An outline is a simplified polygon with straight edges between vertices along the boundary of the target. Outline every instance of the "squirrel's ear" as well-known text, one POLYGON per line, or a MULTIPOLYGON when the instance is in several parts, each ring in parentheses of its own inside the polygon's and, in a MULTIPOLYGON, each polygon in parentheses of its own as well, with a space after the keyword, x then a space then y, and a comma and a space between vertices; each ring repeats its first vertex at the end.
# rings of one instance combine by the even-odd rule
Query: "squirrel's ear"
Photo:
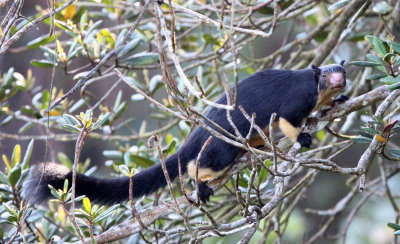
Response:
POLYGON ((321 69, 318 67, 314 65, 311 65, 312 69, 316 75, 319 75, 321 73, 321 69))
POLYGON ((342 68, 345 62, 345 60, 342 60, 340 63, 341 67, 342 65, 342 68))

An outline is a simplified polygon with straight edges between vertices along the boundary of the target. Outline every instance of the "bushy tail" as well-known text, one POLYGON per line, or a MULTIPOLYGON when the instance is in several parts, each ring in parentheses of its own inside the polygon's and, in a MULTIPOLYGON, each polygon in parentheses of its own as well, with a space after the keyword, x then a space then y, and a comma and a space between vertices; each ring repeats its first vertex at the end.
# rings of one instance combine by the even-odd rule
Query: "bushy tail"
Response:
MULTIPOLYGON (((62 189, 65 179, 69 179, 69 185, 72 185, 72 172, 66 167, 62 165, 54 163, 41 163, 31 168, 28 178, 24 184, 22 194, 23 198, 33 203, 39 203, 51 197, 51 194, 48 185, 52 185, 55 189, 62 189)), ((124 201, 129 199, 129 177, 123 177, 112 179, 105 179, 87 176, 81 174, 77 174, 76 195, 86 195, 92 201, 104 204, 110 204, 124 201)), ((149 194, 166 185, 165 177, 160 163, 159 163, 136 174, 133 178, 133 191, 134 199, 149 194)), ((177 177, 179 173, 178 162, 178 154, 181 163, 182 175, 186 172, 188 162, 194 158, 198 152, 192 148, 189 149, 183 144, 176 153, 167 158, 165 162, 170 179, 172 180, 177 177)))

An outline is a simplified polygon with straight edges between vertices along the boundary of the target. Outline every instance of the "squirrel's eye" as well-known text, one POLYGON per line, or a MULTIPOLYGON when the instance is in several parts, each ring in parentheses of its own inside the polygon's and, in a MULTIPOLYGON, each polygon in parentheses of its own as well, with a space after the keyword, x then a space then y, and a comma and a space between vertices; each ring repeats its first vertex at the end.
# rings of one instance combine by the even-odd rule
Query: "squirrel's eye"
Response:
POLYGON ((327 76, 324 74, 321 76, 325 78, 327 76))

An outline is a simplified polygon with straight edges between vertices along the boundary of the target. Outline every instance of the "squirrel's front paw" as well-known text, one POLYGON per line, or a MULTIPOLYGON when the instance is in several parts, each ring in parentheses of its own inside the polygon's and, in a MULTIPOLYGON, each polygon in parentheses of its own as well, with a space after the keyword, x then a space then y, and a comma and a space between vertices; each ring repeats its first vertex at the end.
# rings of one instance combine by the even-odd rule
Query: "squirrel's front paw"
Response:
POLYGON ((302 147, 310 148, 312 142, 312 138, 310 134, 309 133, 305 133, 303 132, 299 134, 297 138, 297 142, 299 142, 302 147))
POLYGON ((346 96, 347 95, 342 94, 340 95, 336 98, 333 100, 333 102, 332 106, 337 105, 335 104, 340 104, 345 102, 350 99, 346 96))
POLYGON ((214 191, 205 183, 207 182, 202 182, 198 185, 199 193, 199 197, 202 202, 205 203, 208 201, 209 201, 210 196, 214 194, 214 191))

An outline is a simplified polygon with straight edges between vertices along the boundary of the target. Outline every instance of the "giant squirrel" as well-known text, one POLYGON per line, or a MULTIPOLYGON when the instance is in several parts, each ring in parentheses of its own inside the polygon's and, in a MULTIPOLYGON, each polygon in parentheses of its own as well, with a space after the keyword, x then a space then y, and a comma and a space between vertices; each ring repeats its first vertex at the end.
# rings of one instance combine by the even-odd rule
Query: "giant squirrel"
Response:
MULTIPOLYGON (((306 117, 313 111, 319 110, 325 105, 331 105, 337 101, 341 102, 348 99, 343 94, 334 100, 334 96, 346 85, 346 73, 343 67, 344 60, 339 64, 335 64, 317 67, 312 64, 312 68, 295 71, 291 70, 269 69, 257 72, 241 81, 238 85, 237 102, 249 114, 256 113, 255 122, 260 128, 268 128, 271 115, 276 112, 276 122, 283 134, 295 142, 299 142, 304 147, 310 147, 312 139, 310 134, 301 132, 301 126, 306 117)), ((205 203, 214 192, 207 185, 208 180, 221 176, 242 150, 217 138, 213 138, 211 142, 205 149, 201 157, 198 173, 200 199, 205 203)), ((48 163, 43 167, 43 163, 31 167, 28 179, 23 186, 23 197, 35 203, 41 202, 51 196, 48 184, 57 189, 61 189, 66 178, 72 183, 72 172, 64 166, 56 163, 48 163), (41 173, 44 167, 45 172, 41 173)), ((76 195, 85 195, 92 201, 107 204, 129 200, 129 177, 124 177, 109 179, 105 179, 76 174, 76 195)), ((178 163, 179 158, 183 173, 188 172, 190 177, 196 178, 196 167, 194 161, 206 140, 210 137, 210 133, 201 127, 197 127, 190 135, 184 144, 172 155, 165 160, 167 170, 171 180, 177 177, 179 172, 178 163)), ((149 194, 166 185, 165 179, 161 164, 157 164, 134 175, 133 180, 133 197, 137 198, 149 194)), ((227 119, 226 109, 212 107, 206 116, 211 120, 230 133, 234 134, 233 128, 227 119)), ((238 109, 231 111, 232 121, 242 135, 247 135, 250 129, 250 123, 238 109)), ((258 135, 254 135, 248 143, 252 146, 259 146, 263 144, 258 135)), ((216 102, 220 104, 227 104, 227 96, 221 96, 216 102)))

